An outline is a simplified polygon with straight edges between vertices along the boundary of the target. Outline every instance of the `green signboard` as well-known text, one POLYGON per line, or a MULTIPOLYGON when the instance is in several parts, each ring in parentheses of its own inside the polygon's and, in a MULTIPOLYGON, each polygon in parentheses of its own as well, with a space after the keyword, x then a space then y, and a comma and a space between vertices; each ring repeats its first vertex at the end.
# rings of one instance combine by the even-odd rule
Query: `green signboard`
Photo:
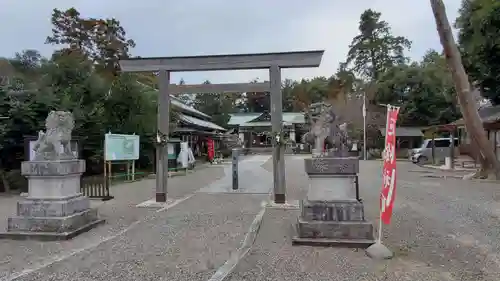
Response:
POLYGON ((139 135, 109 134, 105 134, 105 161, 135 160, 139 159, 139 135))

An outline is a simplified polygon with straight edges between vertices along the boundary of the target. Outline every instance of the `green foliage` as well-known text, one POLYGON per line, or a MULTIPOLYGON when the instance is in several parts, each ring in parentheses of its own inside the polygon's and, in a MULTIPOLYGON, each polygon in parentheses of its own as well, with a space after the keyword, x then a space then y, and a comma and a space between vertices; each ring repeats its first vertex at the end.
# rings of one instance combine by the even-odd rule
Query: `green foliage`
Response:
MULTIPOLYGON (((239 110, 243 112, 269 112, 270 108, 270 92, 248 92, 241 96, 242 102, 239 107, 239 110)), ((256 79, 254 79, 249 83, 256 83, 260 82, 256 79)))
POLYGON ((479 87, 483 96, 488 99, 494 104, 500 104, 500 9, 500 1, 492 0, 463 0, 456 26, 459 30, 458 42, 463 56, 463 61, 468 74, 473 82, 479 87))
POLYGON ((376 79, 389 68, 394 65, 407 63, 408 59, 404 54, 405 49, 409 49, 411 45, 410 41, 404 37, 400 36, 394 36, 391 32, 390 25, 386 22, 381 20, 381 13, 368 9, 361 14, 359 25, 359 30, 360 34, 353 38, 352 42, 349 47, 349 51, 347 57, 347 65, 352 65, 352 70, 363 78, 376 79))
POLYGON ((35 50, 24 50, 8 61, 14 70, 10 75, 10 83, 0 88, 0 116, 7 116, 9 119, 0 119, 1 131, 0 135, 2 163, 6 170, 17 169, 24 156, 24 136, 35 136, 38 130, 44 129, 46 115, 52 110, 67 110, 73 113, 75 121, 74 137, 79 139, 83 147, 83 157, 89 161, 88 168, 102 167, 104 134, 108 132, 119 133, 135 133, 141 135, 141 142, 145 153, 154 149, 152 142, 156 129, 156 102, 151 95, 144 95, 145 89, 135 75, 117 73, 118 58, 129 56, 129 51, 135 44, 125 37, 125 32, 116 19, 97 19, 81 17, 78 11, 73 8, 65 11, 54 10, 52 16, 53 34, 47 38, 47 43, 64 46, 55 52, 50 59, 45 59, 35 50))
POLYGON ((64 45, 71 50, 77 50, 96 63, 97 68, 102 73, 112 75, 117 75, 119 69, 118 60, 124 57, 128 57, 130 49, 135 47, 135 41, 126 38, 126 33, 119 21, 113 18, 109 19, 83 18, 75 8, 71 8, 63 11, 54 8, 51 19, 53 27, 53 35, 46 38, 46 43, 57 45, 64 45))
POLYGON ((403 126, 426 126, 434 124, 443 124, 451 122, 459 118, 460 114, 456 102, 456 97, 450 73, 447 71, 444 58, 436 52, 431 50, 424 57, 421 63, 406 64, 393 66, 380 76, 377 82, 376 102, 383 104, 389 104, 398 105, 402 107, 400 122, 403 126))
MULTIPOLYGON (((195 96, 194 103, 194 107, 198 110, 211 116, 212 118, 212 122, 221 126, 226 126, 230 118, 229 114, 236 112, 237 105, 237 101, 241 99, 242 95, 237 93, 232 94, 232 93, 221 94, 219 93, 200 93, 195 96)), ((210 84, 210 81, 205 81, 204 84, 210 84)))
POLYGON ((10 110, 9 101, 7 95, 7 91, 2 87, 0 87, 0 150, 2 149, 4 145, 6 132, 7 132, 5 118, 8 118, 8 115, 10 110))

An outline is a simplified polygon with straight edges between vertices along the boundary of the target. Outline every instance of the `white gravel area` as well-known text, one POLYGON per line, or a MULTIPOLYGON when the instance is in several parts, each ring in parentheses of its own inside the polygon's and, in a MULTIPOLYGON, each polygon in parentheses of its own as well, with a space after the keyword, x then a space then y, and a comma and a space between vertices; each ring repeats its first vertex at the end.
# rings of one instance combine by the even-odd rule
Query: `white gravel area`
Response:
MULTIPOLYGON (((131 227, 136 227, 137 223, 155 215, 155 209, 137 208, 136 205, 153 197, 155 182, 153 178, 140 181, 113 186, 111 192, 115 199, 105 202, 92 200, 92 205, 98 206, 100 216, 106 219, 106 224, 98 227, 67 241, 57 242, 22 241, 0 240, 0 281, 6 279, 13 274, 18 273, 24 270, 38 267, 51 262, 59 257, 64 257, 86 248, 95 246, 103 240, 112 238, 131 227)), ((180 199, 215 181, 224 176, 223 167, 201 169, 185 177, 176 177, 169 179, 169 198, 180 199)), ((14 214, 18 197, 2 197, 0 199, 0 227, 5 229, 8 216, 14 214)))
MULTIPOLYGON (((392 224, 384 227, 384 244, 394 251, 395 259, 380 262, 369 259, 362 250, 339 248, 323 248, 291 245, 291 227, 298 215, 297 211, 268 209, 253 249, 239 264, 228 280, 357 280, 412 280, 416 281, 423 280, 463 281, 500 280, 500 250, 498 241, 500 237, 500 185, 495 183, 482 183, 452 179, 422 178, 420 174, 408 171, 415 168, 413 164, 401 161, 398 165, 398 189, 392 224)), ((381 161, 367 161, 361 163, 361 196, 364 200, 367 217, 377 225, 378 211, 378 198, 381 182, 381 161)), ((307 181, 304 174, 298 171, 304 166, 299 157, 290 156, 287 160, 287 185, 288 197, 291 201, 297 196, 303 196, 307 181)), ((272 164, 266 162, 267 169, 272 164)))
POLYGON ((40 280, 118 280, 122 281, 151 280, 207 280, 239 247, 256 214, 260 211, 261 202, 268 196, 257 195, 207 194, 199 193, 182 203, 163 213, 158 213, 145 222, 141 223, 129 231, 92 249, 70 257, 64 260, 15 280, 31 281, 40 280))
MULTIPOLYGON (((246 256, 242 258, 225 280, 284 280, 289 281, 318 280, 437 281, 500 281, 500 184, 494 183, 423 177, 411 162, 400 162, 398 166, 397 195, 392 224, 383 228, 383 243, 396 253, 394 259, 387 261, 374 261, 367 257, 363 250, 298 246, 291 246, 291 228, 298 215, 298 210, 267 208, 254 244, 246 256)), ((172 185, 170 197, 177 199, 193 194, 190 198, 170 209, 158 213, 135 205, 152 197, 154 180, 135 183, 120 191, 113 191, 118 198, 100 205, 101 214, 108 219, 108 224, 67 242, 0 241, 0 280, 7 280, 8 274, 32 268, 36 264, 61 255, 66 257, 40 269, 21 276, 15 280, 37 281, 52 280, 209 280, 240 246, 266 195, 254 193, 266 192, 267 188, 248 185, 243 193, 229 194, 221 185, 224 167, 199 170, 190 177, 175 177, 170 180, 172 185), (115 237, 88 249, 68 256, 70 252, 110 236, 115 237)), ((365 203, 365 216, 377 226, 381 167, 381 161, 362 161, 360 175, 361 196, 365 203)), ((308 185, 302 156, 286 156, 287 201, 301 200, 304 196, 308 185)), ((247 163, 251 175, 243 179, 259 178, 256 183, 263 186, 270 178, 268 173, 272 170, 272 162, 265 157, 253 157, 247 163)))

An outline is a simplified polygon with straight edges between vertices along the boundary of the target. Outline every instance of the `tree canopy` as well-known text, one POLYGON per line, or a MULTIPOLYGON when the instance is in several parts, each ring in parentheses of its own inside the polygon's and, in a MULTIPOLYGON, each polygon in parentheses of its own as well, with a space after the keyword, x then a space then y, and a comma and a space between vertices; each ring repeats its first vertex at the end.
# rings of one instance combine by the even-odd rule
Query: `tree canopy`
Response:
POLYGON ((491 101, 495 105, 500 104, 500 28, 500 2, 493 0, 463 0, 459 15, 455 24, 459 31, 458 41, 463 57, 463 62, 470 77, 473 84, 479 88, 483 96, 491 101))
POLYGON ((354 37, 350 45, 346 63, 352 66, 352 70, 359 75, 364 78, 375 80, 389 68, 395 65, 407 63, 408 59, 403 52, 411 47, 411 42, 403 36, 396 36, 392 34, 390 26, 388 22, 381 20, 381 13, 368 9, 361 14, 359 25, 359 34, 354 37))
MULTIPOLYGON (((101 167, 103 148, 103 135, 108 132, 141 134, 141 151, 154 151, 152 139, 156 134, 157 77, 154 73, 128 74, 119 72, 118 59, 130 56, 135 43, 127 34, 119 20, 114 18, 107 19, 84 17, 74 7, 67 10, 54 9, 50 19, 53 26, 52 33, 47 36, 46 43, 59 48, 47 59, 36 50, 21 50, 10 58, 0 60, 0 116, 10 117, 0 120, 0 152, 4 169, 17 169, 23 153, 23 136, 34 135, 43 127, 43 123, 50 109, 73 111, 76 122, 74 135, 82 139, 84 143, 83 156, 97 167, 101 167)), ((282 82, 283 111, 306 111, 312 103, 329 101, 340 115, 352 125, 352 131, 360 136, 363 120, 361 109, 364 95, 368 103, 368 127, 374 135, 385 122, 383 104, 390 103, 402 107, 400 124, 408 126, 422 126, 452 122, 461 116, 456 103, 456 95, 449 72, 442 53, 431 50, 419 61, 410 61, 406 53, 412 43, 403 36, 393 34, 389 22, 384 21, 382 13, 372 10, 365 10, 360 16, 358 34, 352 39, 347 56, 336 72, 328 76, 296 80, 287 79, 282 82)), ((465 1, 457 25, 460 29, 460 45, 466 52, 472 76, 486 96, 496 103, 500 102, 496 84, 499 68, 496 63, 499 46, 496 25, 499 6, 494 0, 465 1)), ((237 112, 263 112, 269 110, 269 93, 235 93, 229 94, 203 93, 195 95, 178 95, 178 99, 213 117, 213 122, 223 127, 227 125, 229 114, 237 112)), ((151 164, 152 153, 145 153, 139 162, 145 165, 151 164)), ((176 111, 172 109, 171 124, 177 123, 176 111)))
POLYGON ((394 104, 402 106, 401 117, 401 124, 408 126, 426 126, 436 124, 445 124, 460 117, 460 112, 456 103, 456 98, 453 85, 450 74, 447 70, 445 61, 443 56, 431 49, 423 58, 421 62, 415 62, 409 65, 405 64, 396 65, 388 69, 377 81, 376 101, 382 104, 394 104))

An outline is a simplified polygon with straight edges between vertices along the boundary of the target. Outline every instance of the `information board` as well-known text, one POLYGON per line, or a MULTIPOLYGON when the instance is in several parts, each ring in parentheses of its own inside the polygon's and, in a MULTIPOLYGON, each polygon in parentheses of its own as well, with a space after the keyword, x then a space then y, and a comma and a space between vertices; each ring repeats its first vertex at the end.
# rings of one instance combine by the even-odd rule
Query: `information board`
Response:
POLYGON ((139 159, 139 135, 109 134, 105 134, 105 161, 135 160, 139 159))

